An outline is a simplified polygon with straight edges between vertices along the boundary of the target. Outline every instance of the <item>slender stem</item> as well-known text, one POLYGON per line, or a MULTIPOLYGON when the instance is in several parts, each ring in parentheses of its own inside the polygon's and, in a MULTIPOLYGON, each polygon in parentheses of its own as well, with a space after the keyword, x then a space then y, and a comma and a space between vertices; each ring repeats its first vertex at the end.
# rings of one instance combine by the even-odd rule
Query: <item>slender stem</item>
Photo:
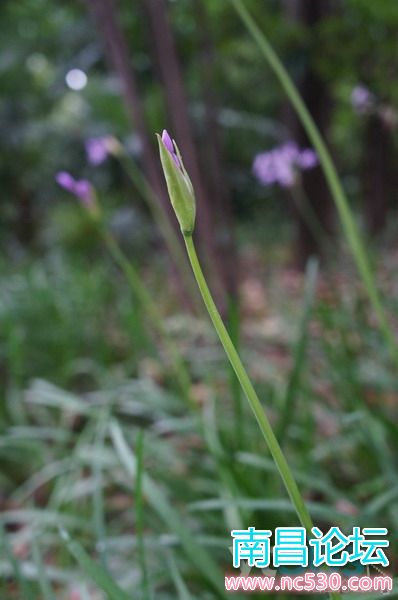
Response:
POLYGON ((373 308, 377 316, 381 330, 394 362, 398 367, 398 347, 395 337, 389 324, 368 257, 357 226, 329 151, 317 126, 307 108, 289 74, 270 44, 251 16, 241 0, 231 0, 234 7, 263 54, 271 68, 274 72, 296 111, 308 136, 316 150, 327 181, 338 211, 343 227, 344 232, 350 247, 359 272, 373 308))
POLYGON ((105 428, 104 424, 108 422, 109 416, 109 408, 107 407, 100 416, 98 424, 98 429, 95 436, 96 451, 98 459, 94 461, 93 468, 93 473, 95 480, 95 486, 93 494, 93 525, 96 532, 100 563, 106 571, 108 567, 107 544, 107 535, 104 511, 104 485, 103 468, 99 458, 103 454, 105 437, 105 428))
MULTIPOLYGON (((243 411, 241 392, 241 388, 235 376, 234 369, 230 366, 229 370, 230 376, 230 386, 232 393, 234 407, 235 429, 236 445, 241 449, 245 446, 246 442, 245 437, 245 423, 243 411)), ((239 300, 230 296, 228 299, 228 313, 227 324, 230 334, 231 339, 237 351, 239 351, 240 343, 240 321, 239 300)))
POLYGON ((283 453, 257 395, 238 354, 220 316, 208 287, 199 262, 192 237, 184 237, 187 251, 195 277, 205 305, 221 342, 254 414, 264 438, 273 457, 300 521, 310 535, 313 524, 309 513, 283 453))
POLYGON ((146 557, 146 550, 144 538, 144 521, 143 498, 143 492, 142 488, 144 468, 144 432, 141 428, 137 433, 136 448, 136 455, 137 459, 136 466, 135 491, 135 519, 138 553, 141 571, 142 587, 142 596, 145 600, 149 600, 151 598, 146 557))
MULTIPOLYGON (((308 535, 312 537, 313 522, 286 459, 249 377, 225 327, 213 299, 203 274, 193 241, 192 236, 184 236, 187 251, 191 266, 205 305, 217 333, 257 421, 264 439, 271 453, 300 522, 306 530, 308 535)), ((334 600, 340 600, 340 593, 330 591, 329 596, 334 600)))
POLYGON ((300 392, 303 368, 307 358, 308 330, 314 303, 318 270, 318 260, 311 258, 308 262, 306 271, 305 290, 302 316, 301 316, 298 335, 293 352, 293 365, 284 396, 280 418, 277 426, 275 429, 279 442, 283 448, 283 445, 289 425, 293 420, 297 401, 297 397, 300 392))
POLYGON ((192 409, 195 405, 190 395, 190 376, 180 356, 176 350, 173 342, 163 324, 162 319, 150 294, 142 284, 139 276, 133 264, 127 258, 120 248, 112 235, 102 226, 102 234, 106 245, 113 259, 118 265, 125 275, 140 304, 143 306, 150 317, 154 326, 162 338, 167 352, 170 356, 172 360, 174 370, 178 385, 184 397, 192 409))

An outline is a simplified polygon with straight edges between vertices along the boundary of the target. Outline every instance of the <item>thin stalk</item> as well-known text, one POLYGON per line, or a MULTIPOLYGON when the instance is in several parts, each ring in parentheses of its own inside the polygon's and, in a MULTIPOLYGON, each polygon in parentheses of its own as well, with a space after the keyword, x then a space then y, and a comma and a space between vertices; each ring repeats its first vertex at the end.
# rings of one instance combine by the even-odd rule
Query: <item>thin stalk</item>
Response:
POLYGON ((141 572, 142 596, 145 600, 150 600, 151 596, 150 592, 148 572, 146 558, 146 553, 144 537, 144 516, 143 503, 142 484, 144 465, 143 466, 144 452, 144 433, 142 429, 140 429, 137 435, 136 446, 137 467, 135 482, 135 519, 137 542, 137 548, 141 572))
MULTIPOLYGON (((241 450, 246 445, 245 423, 242 402, 240 385, 236 378, 232 367, 229 368, 230 378, 230 387, 232 394, 234 409, 235 433, 237 447, 241 450)), ((227 323, 231 338, 237 351, 239 351, 240 341, 240 318, 239 301, 237 297, 236 298, 228 297, 228 318, 227 323)))
POLYGON ((4 553, 3 555, 10 564, 12 568, 15 580, 18 590, 21 595, 22 600, 35 600, 35 595, 26 579, 25 575, 22 568, 23 564, 17 558, 14 554, 6 532, 2 523, 0 521, 0 547, 4 553))
POLYGON ((95 482, 95 487, 93 493, 93 528, 96 534, 98 551, 100 562, 103 567, 106 571, 108 567, 107 544, 107 537, 104 504, 104 485, 103 468, 101 462, 104 450, 105 436, 106 431, 105 426, 109 417, 109 409, 107 406, 99 420, 98 427, 95 437, 95 453, 96 459, 94 460, 92 469, 95 482))
MULTIPOLYGON (((194 243, 191 235, 184 235, 185 244, 192 269, 205 305, 220 340, 258 423, 260 430, 273 458, 300 522, 306 530, 308 535, 312 537, 313 522, 286 459, 249 377, 234 346, 218 311, 206 282, 196 251, 194 243)), ((335 600, 340 600, 340 594, 332 592, 328 595, 335 600)))
POLYGON ((114 238, 104 227, 101 227, 102 235, 109 252, 112 257, 124 274, 129 284, 139 303, 144 307, 152 322, 162 339, 166 350, 172 360, 173 367, 177 382, 183 396, 187 401, 191 408, 195 406, 190 393, 190 376, 180 356, 176 350, 173 342, 163 324, 162 318, 158 311, 155 303, 154 303, 150 294, 142 284, 138 273, 134 266, 124 254, 114 238))
POLYGON ((309 513, 283 453, 257 395, 246 371, 228 333, 214 302, 201 268, 193 241, 192 236, 184 236, 187 251, 191 266, 205 305, 221 342, 254 414, 264 438, 273 457, 300 521, 310 535, 313 524, 309 513))
POLYGON ((40 589, 42 594, 43 600, 55 600, 55 595, 51 584, 46 571, 46 566, 43 562, 42 554, 36 537, 33 537, 31 542, 32 548, 32 556, 34 560, 36 566, 37 572, 37 577, 40 589))
POLYGON ((285 393, 284 395, 280 419, 276 428, 276 434, 282 447, 290 424, 293 420, 296 409, 297 398, 300 392, 302 376, 302 372, 306 361, 307 348, 309 335, 308 329, 314 303, 318 270, 318 262, 314 259, 309 259, 307 267, 303 311, 302 316, 300 321, 299 332, 293 352, 293 365, 285 393))
POLYGON ((67 549, 79 565, 86 576, 90 577, 95 584, 104 592, 109 600, 134 600, 135 597, 125 592, 108 573, 91 558, 80 544, 80 543, 70 537, 68 532, 61 528, 59 530, 61 537, 65 544, 67 549))
POLYGON ((335 202, 345 235, 350 247, 365 288, 378 320, 380 328, 395 364, 398 366, 398 346, 388 321, 366 250, 332 159, 328 149, 318 128, 288 72, 268 41, 251 16, 241 0, 231 0, 232 4, 266 59, 279 81, 297 113, 308 136, 316 150, 329 187, 335 202))

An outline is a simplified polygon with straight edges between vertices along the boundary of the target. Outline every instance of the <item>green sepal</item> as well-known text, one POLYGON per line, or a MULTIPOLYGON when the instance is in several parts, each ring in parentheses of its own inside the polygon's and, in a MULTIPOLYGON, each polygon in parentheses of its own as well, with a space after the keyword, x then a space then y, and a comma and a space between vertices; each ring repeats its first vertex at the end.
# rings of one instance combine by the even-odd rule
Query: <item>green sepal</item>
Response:
POLYGON ((195 197, 192 184, 188 175, 183 165, 180 153, 176 145, 175 146, 178 159, 181 164, 181 168, 176 164, 172 156, 164 144, 160 136, 157 133, 161 162, 165 178, 170 199, 182 232, 184 236, 188 236, 192 235, 194 229, 196 212, 196 206, 195 197))

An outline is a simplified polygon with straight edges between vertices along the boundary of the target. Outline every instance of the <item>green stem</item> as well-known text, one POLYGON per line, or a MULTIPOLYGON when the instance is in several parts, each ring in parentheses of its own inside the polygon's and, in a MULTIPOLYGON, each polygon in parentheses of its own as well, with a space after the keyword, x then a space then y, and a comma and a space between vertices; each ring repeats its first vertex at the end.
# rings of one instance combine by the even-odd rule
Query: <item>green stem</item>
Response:
POLYGON ((357 226, 331 156, 317 126, 307 108, 289 74, 263 33, 256 24, 241 0, 231 0, 234 7, 263 54, 271 68, 274 72, 296 111, 308 136, 316 150, 327 181, 338 211, 343 227, 344 232, 350 247, 359 272, 373 308, 378 319, 380 327, 391 355, 398 367, 398 346, 388 321, 369 260, 357 226))
POLYGON ((262 434, 273 457, 300 521, 310 535, 313 524, 309 513, 283 453, 257 395, 238 354, 225 327, 214 302, 202 271, 195 248, 192 237, 184 237, 188 255, 199 288, 205 305, 221 342, 259 425, 262 434))
POLYGON ((180 356, 176 350, 173 342, 163 324, 162 319, 150 294, 142 284, 138 273, 135 268, 122 251, 112 235, 103 227, 101 227, 104 240, 109 252, 116 263, 124 273, 129 284, 139 302, 149 315, 154 326, 163 340, 167 352, 172 360, 174 370, 178 385, 184 397, 192 409, 195 405, 190 395, 190 376, 180 356))
POLYGON ((307 264, 304 299, 303 312, 299 328, 299 332, 293 353, 293 365, 284 396, 280 417, 277 427, 275 428, 278 439, 282 447, 290 424, 293 421, 296 410, 297 397, 300 393, 301 389, 302 372, 306 361, 307 348, 309 335, 308 334, 309 324, 313 308, 315 295, 318 270, 318 262, 314 259, 310 259, 307 264))
POLYGON ((135 492, 135 516, 137 543, 137 548, 141 570, 142 588, 142 596, 145 600, 149 600, 151 598, 146 557, 146 551, 144 533, 144 517, 143 498, 142 487, 144 468, 143 462, 144 460, 144 432, 141 428, 137 433, 136 448, 136 454, 137 460, 136 465, 135 492))
MULTIPOLYGON (((242 402, 240 385, 235 376, 234 370, 229 366, 230 387, 232 395, 234 410, 235 428, 236 446, 241 450, 246 445, 245 434, 245 427, 242 402)), ((229 296, 228 299, 227 325, 229 330, 231 339, 236 349, 239 351, 240 343, 240 314, 239 301, 238 297, 229 296)))
MULTIPOLYGON (((192 236, 184 236, 187 251, 191 266, 205 305, 220 340, 258 423, 264 439, 271 453, 300 522, 306 530, 308 535, 312 537, 313 522, 286 459, 249 377, 225 327, 213 299, 203 274, 193 241, 192 236)), ((330 592, 329 596, 334 600, 339 600, 341 595, 336 592, 330 592)))

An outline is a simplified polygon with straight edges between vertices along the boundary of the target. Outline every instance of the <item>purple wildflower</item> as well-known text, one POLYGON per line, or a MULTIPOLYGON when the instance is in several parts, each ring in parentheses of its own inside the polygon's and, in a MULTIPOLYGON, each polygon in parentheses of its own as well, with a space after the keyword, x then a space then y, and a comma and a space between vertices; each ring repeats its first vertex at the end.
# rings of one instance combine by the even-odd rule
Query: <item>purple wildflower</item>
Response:
POLYGON ((361 114, 366 114, 370 112, 373 107, 374 101, 374 97, 372 93, 363 85, 361 84, 354 87, 351 94, 351 103, 355 111, 361 114))
POLYGON ((168 132, 164 129, 162 133, 162 141, 171 156, 178 167, 181 168, 180 161, 176 152, 175 149, 172 139, 168 132))
POLYGON ((298 163, 301 169, 310 169, 314 167, 318 164, 318 159, 315 151, 309 148, 304 149, 298 157, 298 163))
POLYGON ((55 179, 57 183, 64 189, 72 194, 80 200, 86 207, 91 208, 94 206, 95 200, 94 190, 90 182, 86 180, 75 180, 70 173, 64 172, 58 172, 55 179))
POLYGON ((85 147, 88 160, 90 164, 94 166, 98 166, 102 164, 107 158, 109 153, 107 144, 108 140, 108 136, 102 136, 104 137, 91 138, 87 139, 85 143, 85 147))
POLYGON ((297 172, 300 170, 306 170, 315 167, 318 162, 316 154, 311 148, 300 150, 295 142, 290 141, 270 151, 258 154, 254 160, 253 169, 254 174, 263 185, 271 185, 276 183, 286 188, 294 186, 297 180, 297 172))
POLYGON ((55 178, 57 183, 64 189, 72 193, 74 193, 75 181, 71 175, 71 174, 68 173, 63 171, 62 172, 58 172, 55 178))

